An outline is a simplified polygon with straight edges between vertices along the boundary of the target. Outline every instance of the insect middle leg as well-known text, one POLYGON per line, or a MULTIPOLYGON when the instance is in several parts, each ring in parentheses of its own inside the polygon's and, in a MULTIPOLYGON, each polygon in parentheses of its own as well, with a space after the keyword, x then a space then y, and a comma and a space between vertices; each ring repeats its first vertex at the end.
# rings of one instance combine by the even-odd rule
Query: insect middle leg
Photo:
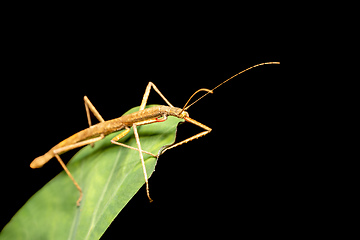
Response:
POLYGON ((148 98, 150 93, 151 87, 157 92, 160 96, 169 106, 173 107, 173 106, 165 97, 155 85, 154 83, 150 82, 149 82, 145 90, 141 104, 139 110, 144 110, 147 103, 148 98))
POLYGON ((124 147, 132 149, 139 152, 141 163, 142 168, 143 170, 146 187, 146 193, 148 197, 150 202, 152 202, 153 201, 150 196, 149 187, 149 183, 146 171, 145 163, 143 154, 141 153, 145 153, 157 158, 158 156, 151 153, 152 152, 145 151, 141 149, 140 140, 139 134, 136 127, 137 124, 134 123, 133 125, 134 133, 136 141, 138 148, 135 148, 131 146, 118 142, 119 139, 124 137, 124 136, 130 132, 130 128, 127 127, 125 130, 118 135, 114 137, 111 141, 111 143, 124 147))
POLYGON ((151 204, 152 200, 153 201, 150 196, 149 191, 148 177, 147 175, 146 168, 142 152, 141 147, 140 140, 137 129, 136 124, 133 124, 134 133, 137 144, 139 151, 139 153, 143 170, 144 177, 146 186, 146 190, 148 198, 151 204))
POLYGON ((122 132, 111 140, 111 143, 125 147, 135 150, 139 152, 141 162, 143 170, 144 177, 146 186, 146 190, 149 201, 151 202, 153 201, 150 196, 149 191, 148 177, 147 175, 145 163, 144 158, 142 153, 145 153, 157 158, 158 156, 159 155, 155 155, 150 152, 145 151, 141 149, 140 138, 137 130, 137 126, 143 125, 146 123, 147 124, 158 121, 158 120, 154 119, 156 120, 147 120, 143 122, 134 123, 132 126, 133 128, 136 141, 138 148, 135 148, 131 146, 118 142, 116 142, 130 132, 130 128, 128 127, 125 128, 125 131, 122 132))
POLYGON ((130 132, 130 128, 126 127, 124 131, 119 134, 112 139, 111 142, 112 143, 116 145, 122 146, 133 150, 140 151, 147 154, 157 158, 158 156, 153 154, 153 153, 143 150, 127 145, 119 142, 118 141, 130 132))

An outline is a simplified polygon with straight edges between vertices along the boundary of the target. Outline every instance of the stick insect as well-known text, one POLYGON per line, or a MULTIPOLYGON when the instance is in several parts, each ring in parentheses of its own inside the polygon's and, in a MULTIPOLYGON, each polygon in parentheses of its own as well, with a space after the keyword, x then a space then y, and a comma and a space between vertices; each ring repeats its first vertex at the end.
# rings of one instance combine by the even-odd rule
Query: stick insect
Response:
POLYGON ((72 181, 78 190, 80 195, 76 203, 79 207, 83 195, 82 190, 62 160, 59 155, 70 150, 94 143, 102 139, 107 135, 115 131, 124 130, 112 139, 110 143, 135 150, 139 152, 143 172, 146 185, 146 191, 149 201, 152 202, 149 191, 148 179, 143 156, 143 152, 157 158, 158 156, 141 149, 140 138, 137 130, 137 126, 166 121, 168 116, 172 116, 183 119, 187 122, 191 123, 205 130, 193 136, 167 147, 162 153, 170 149, 189 142, 210 133, 212 129, 205 125, 189 117, 187 109, 201 99, 231 79, 253 68, 267 64, 281 64, 278 62, 265 62, 250 67, 240 72, 229 78, 211 90, 203 88, 196 91, 189 99, 186 103, 183 108, 178 108, 173 106, 153 83, 149 82, 145 90, 139 111, 121 117, 106 121, 102 117, 90 101, 87 96, 84 96, 84 100, 87 118, 89 127, 67 138, 56 145, 43 155, 36 158, 31 162, 30 166, 32 169, 41 167, 50 160, 55 157, 72 181), (161 105, 145 109, 145 108, 152 87, 166 103, 168 106, 161 105), (130 132, 131 127, 133 128, 137 146, 137 148, 117 142, 130 132), (188 106, 190 101, 197 93, 205 90, 206 93, 188 106), (100 123, 92 125, 90 114, 90 110, 100 123))

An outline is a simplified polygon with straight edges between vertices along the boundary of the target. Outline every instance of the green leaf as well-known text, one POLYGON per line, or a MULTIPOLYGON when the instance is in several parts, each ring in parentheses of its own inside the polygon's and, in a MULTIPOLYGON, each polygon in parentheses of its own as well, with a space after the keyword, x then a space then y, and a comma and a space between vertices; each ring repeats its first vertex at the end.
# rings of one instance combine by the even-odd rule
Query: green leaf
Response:
MULTIPOLYGON (((145 183, 138 151, 133 150, 109 143, 111 139, 120 132, 116 132, 106 136, 103 140, 96 142, 94 147, 88 146, 84 147, 71 159, 67 165, 74 177, 82 188, 84 194, 80 207, 75 206, 79 193, 68 176, 63 171, 48 183, 28 200, 24 206, 20 209, 6 226, 0 234, 0 239, 47 239, 99 239, 113 220, 141 187, 145 183)), ((172 144, 175 140, 177 125, 184 120, 169 116, 165 122, 151 124, 138 127, 142 149, 157 154, 164 146, 172 144)), ((147 154, 143 154, 146 165, 148 176, 154 171, 157 159, 147 154)), ((119 141, 138 148, 132 131, 119 141)), ((139 107, 135 107, 124 114, 137 111, 139 107)))

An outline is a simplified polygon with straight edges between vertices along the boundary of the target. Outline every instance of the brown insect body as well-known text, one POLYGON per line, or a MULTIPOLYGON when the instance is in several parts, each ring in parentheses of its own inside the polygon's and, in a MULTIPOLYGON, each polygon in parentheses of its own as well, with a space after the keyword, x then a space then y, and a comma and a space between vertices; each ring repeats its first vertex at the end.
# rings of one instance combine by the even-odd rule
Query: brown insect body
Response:
POLYGON ((45 154, 33 160, 33 161, 30 165, 31 168, 39 168, 41 167, 55 156, 54 150, 92 138, 97 137, 101 135, 107 135, 113 132, 122 130, 126 127, 131 127, 134 123, 138 123, 137 125, 149 124, 147 123, 152 120, 155 122, 157 118, 165 116, 173 116, 181 118, 188 117, 188 113, 184 111, 180 108, 161 105, 159 105, 132 113, 124 116, 107 121, 101 122, 74 134, 59 143, 52 148, 45 154))
POLYGON ((55 157, 73 182, 80 194, 76 203, 79 207, 83 194, 81 188, 69 171, 59 155, 67 151, 94 143, 104 138, 104 136, 116 131, 125 129, 112 139, 111 143, 138 151, 143 170, 146 187, 147 195, 151 203, 152 200, 149 194, 148 180, 143 153, 156 157, 168 150, 203 136, 211 132, 212 129, 201 123, 195 120, 190 118, 188 113, 184 111, 201 99, 228 81, 244 72, 261 65, 270 64, 279 64, 279 62, 268 62, 255 65, 244 70, 234 75, 221 83, 211 90, 202 88, 195 92, 189 99, 183 108, 177 108, 172 105, 152 82, 148 83, 140 106, 138 111, 109 121, 105 121, 88 98, 84 95, 84 100, 89 127, 69 137, 56 145, 45 154, 34 159, 29 166, 32 168, 40 168, 51 159, 55 157), (137 130, 137 126, 165 121, 169 115, 184 119, 185 121, 193 124, 205 130, 186 139, 165 148, 162 152, 157 155, 141 149, 140 138, 137 130), (162 105, 145 109, 150 92, 152 87, 169 106, 162 105), (138 149, 117 141, 130 132, 130 128, 133 128, 138 149), (189 105, 188 104, 194 95, 201 91, 208 92, 189 105), (90 111, 98 119, 100 123, 93 125, 91 123, 90 111))

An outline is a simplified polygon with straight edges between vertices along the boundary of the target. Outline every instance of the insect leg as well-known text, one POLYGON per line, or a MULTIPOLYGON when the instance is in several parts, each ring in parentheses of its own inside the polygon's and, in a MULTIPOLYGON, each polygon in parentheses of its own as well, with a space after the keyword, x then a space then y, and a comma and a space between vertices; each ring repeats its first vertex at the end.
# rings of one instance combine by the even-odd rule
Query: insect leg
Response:
POLYGON ((201 123, 195 120, 188 117, 187 117, 183 119, 186 119, 184 120, 191 123, 204 129, 206 130, 204 131, 186 139, 180 142, 170 146, 169 147, 164 149, 161 154, 165 152, 165 151, 178 146, 186 143, 193 140, 203 136, 211 132, 212 129, 201 123))
MULTIPOLYGON (((99 121, 100 122, 104 122, 104 119, 102 117, 91 102, 86 95, 85 97, 84 95, 84 101, 87 117, 89 125, 90 128, 92 125, 91 123, 90 110, 94 115, 99 121)), ((91 143, 92 148, 94 145, 94 143, 91 143)))
POLYGON ((133 150, 140 151, 147 154, 157 158, 157 155, 155 155, 150 152, 143 150, 140 149, 140 150, 131 146, 118 142, 118 140, 119 140, 129 133, 130 132, 130 128, 126 127, 126 129, 122 132, 116 136, 111 140, 111 143, 128 148, 133 150))
POLYGON ((63 168, 74 184, 79 191, 80 193, 80 195, 76 203, 78 207, 79 205, 80 207, 80 203, 83 194, 81 188, 72 175, 64 163, 61 159, 59 155, 60 154, 67 151, 89 144, 93 143, 102 139, 103 137, 104 139, 104 135, 101 135, 101 136, 91 139, 87 140, 77 143, 73 144, 53 150, 54 154, 55 158, 56 157, 60 164, 63 168))
POLYGON ((144 176, 146 186, 146 190, 149 201, 151 202, 153 201, 150 196, 149 191, 149 187, 147 174, 144 160, 141 148, 140 141, 137 129, 135 122, 133 125, 134 133, 137 144, 139 151, 139 153, 142 165, 144 176))
POLYGON ((92 124, 91 125, 90 110, 94 115, 100 122, 104 122, 104 119, 102 117, 91 102, 90 101, 87 96, 84 96, 84 100, 86 111, 88 121, 89 125, 90 128, 92 124))
POLYGON ((149 82, 147 86, 140 106, 140 110, 146 109, 145 108, 150 93, 151 87, 152 87, 169 106, 173 107, 173 106, 165 97, 155 85, 151 82, 149 82))
POLYGON ((74 144, 70 144, 66 146, 57 148, 52 151, 56 154, 60 154, 67 151, 84 146, 90 144, 94 143, 104 138, 104 135, 102 134, 98 137, 97 137, 90 139, 79 142, 74 144))
POLYGON ((79 205, 80 207, 80 202, 82 198, 83 195, 81 187, 79 185, 71 174, 70 172, 58 154, 55 154, 55 158, 56 157, 60 164, 63 168, 74 184, 80 193, 80 195, 76 203, 78 207, 79 205))

